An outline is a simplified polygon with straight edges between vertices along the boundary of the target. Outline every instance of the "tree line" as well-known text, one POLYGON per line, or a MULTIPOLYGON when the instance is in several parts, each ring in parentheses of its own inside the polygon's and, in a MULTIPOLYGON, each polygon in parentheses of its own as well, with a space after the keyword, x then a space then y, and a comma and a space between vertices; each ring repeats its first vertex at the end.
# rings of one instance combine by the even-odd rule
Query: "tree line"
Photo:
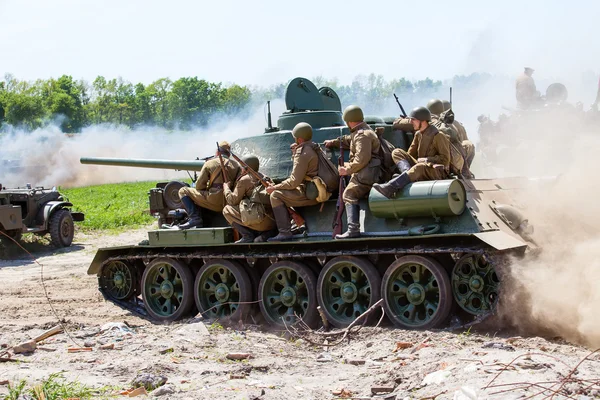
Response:
MULTIPOLYGON (((143 125, 159 126, 168 129, 188 130, 194 127, 206 126, 215 116, 238 115, 243 112, 248 112, 251 105, 284 97, 287 82, 267 87, 252 87, 211 82, 195 77, 184 77, 174 81, 167 78, 161 78, 147 85, 140 83, 134 84, 121 78, 109 79, 99 75, 92 83, 82 80, 75 80, 72 76, 64 75, 56 79, 29 81, 19 80, 9 73, 0 82, 0 130, 9 126, 32 130, 50 123, 57 123, 64 133, 79 132, 84 127, 96 124, 116 124, 132 128, 143 125)), ((337 92, 343 104, 357 103, 366 105, 367 111, 381 109, 383 102, 389 102, 393 92, 406 97, 424 98, 439 92, 444 86, 441 81, 428 79, 411 81, 404 78, 387 80, 380 75, 371 74, 367 76, 358 76, 348 85, 341 84, 336 80, 328 80, 322 77, 312 78, 317 87, 329 86, 337 92)), ((470 81, 482 79, 474 75, 461 78, 470 81)))

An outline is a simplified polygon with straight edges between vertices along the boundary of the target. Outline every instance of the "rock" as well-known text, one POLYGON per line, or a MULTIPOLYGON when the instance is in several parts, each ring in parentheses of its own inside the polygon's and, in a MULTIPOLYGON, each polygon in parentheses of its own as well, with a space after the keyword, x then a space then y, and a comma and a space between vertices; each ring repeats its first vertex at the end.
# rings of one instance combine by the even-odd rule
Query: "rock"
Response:
POLYGON ((507 345, 503 343, 497 342, 489 342, 482 345, 482 348, 503 349, 501 350, 511 351, 515 351, 515 349, 513 346, 507 345))
POLYGON ((84 347, 94 347, 95 343, 93 341, 87 340, 89 341, 84 341, 84 347))
POLYGON ((346 363, 353 365, 363 365, 365 364, 365 360, 357 359, 346 359, 346 363))
POLYGON ((230 360, 236 360, 236 361, 240 360, 244 360, 248 359, 253 358, 252 354, 248 353, 230 353, 226 355, 226 358, 230 360))
POLYGON ((316 359, 317 362, 328 362, 332 361, 332 358, 331 354, 327 352, 323 352, 318 355, 316 359))
POLYGON ((141 373, 134 378, 131 383, 133 387, 143 387, 148 390, 152 390, 157 388, 163 385, 167 382, 167 378, 160 375, 156 375, 148 373, 141 373))
POLYGON ((154 396, 157 397, 169 394, 174 394, 175 390, 173 386, 169 384, 170 385, 165 385, 160 387, 150 393, 154 396))
POLYGON ((34 352, 37 347, 37 343, 33 340, 32 340, 25 342, 21 343, 16 346, 13 347, 13 352, 16 354, 29 353, 34 352))
POLYGON ((371 392, 373 395, 390 393, 394 391, 395 387, 390 385, 378 385, 376 386, 372 386, 371 388, 371 392))

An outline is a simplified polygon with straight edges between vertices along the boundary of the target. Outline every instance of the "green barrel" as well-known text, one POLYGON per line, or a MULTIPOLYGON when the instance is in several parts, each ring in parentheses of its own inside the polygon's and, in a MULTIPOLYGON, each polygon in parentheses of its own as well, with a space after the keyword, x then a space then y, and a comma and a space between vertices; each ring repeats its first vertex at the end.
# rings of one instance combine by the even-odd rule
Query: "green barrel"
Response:
POLYGON ((452 216, 459 215, 464 211, 466 203, 466 192, 462 182, 456 179, 450 179, 446 180, 426 181, 415 182, 406 186, 394 199, 388 199, 382 195, 376 190, 372 189, 369 196, 369 206, 370 210, 375 217, 382 218, 397 218, 414 217, 439 216, 452 216))
POLYGON ((189 160, 191 161, 173 160, 147 159, 134 159, 106 158, 84 157, 80 159, 81 164, 101 165, 118 166, 131 167, 178 170, 200 171, 205 162, 204 160, 189 160))

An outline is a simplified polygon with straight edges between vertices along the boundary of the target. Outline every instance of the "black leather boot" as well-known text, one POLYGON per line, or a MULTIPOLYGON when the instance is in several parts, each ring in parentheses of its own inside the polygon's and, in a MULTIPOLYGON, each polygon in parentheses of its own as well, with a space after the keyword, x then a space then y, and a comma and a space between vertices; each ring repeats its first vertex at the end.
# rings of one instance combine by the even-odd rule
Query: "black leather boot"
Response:
POLYGON ((273 211, 278 229, 279 232, 277 236, 268 239, 269 242, 287 241, 291 240, 293 236, 291 232, 291 222, 289 213, 285 205, 281 205, 274 208, 273 207, 273 211))
POLYGON ((278 230, 276 229, 271 229, 273 230, 265 231, 263 232, 254 239, 254 242, 257 243, 265 242, 270 238, 274 237, 278 234, 278 230))
POLYGON ((403 188, 411 182, 406 172, 403 173, 387 182, 386 184, 374 184, 373 188, 379 192, 388 199, 392 199, 396 196, 397 192, 403 188))
POLYGON ((241 237, 238 241, 234 242, 237 243, 251 243, 254 241, 255 235, 254 231, 251 229, 247 227, 241 225, 237 223, 233 223, 232 226, 235 229, 240 233, 241 237))
POLYGON ((193 201, 189 196, 183 196, 181 200, 188 215, 188 220, 186 223, 179 225, 179 229, 183 230, 193 228, 203 228, 203 220, 201 214, 200 209, 193 201))
POLYGON ((339 239, 356 238, 360 237, 360 222, 359 218, 360 214, 360 208, 358 204, 352 204, 348 203, 345 204, 347 219, 348 230, 345 233, 335 236, 335 239, 339 239))

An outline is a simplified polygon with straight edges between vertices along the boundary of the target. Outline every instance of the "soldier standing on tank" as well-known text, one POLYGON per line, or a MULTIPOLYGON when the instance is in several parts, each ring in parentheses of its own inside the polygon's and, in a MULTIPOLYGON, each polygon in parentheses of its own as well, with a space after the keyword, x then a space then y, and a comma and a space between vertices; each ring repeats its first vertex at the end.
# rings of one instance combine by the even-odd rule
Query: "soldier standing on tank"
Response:
MULTIPOLYGON (((239 205, 245 199, 250 199, 253 192, 257 186, 262 185, 258 179, 248 172, 246 168, 242 167, 240 175, 235 183, 235 186, 232 191, 227 184, 223 186, 225 200, 227 204, 222 211, 225 218, 241 235, 241 239, 234 243, 264 242, 269 238, 276 234, 275 230, 276 226, 272 213, 271 207, 260 204, 256 205, 264 212, 264 218, 259 222, 255 224, 244 224, 242 218, 239 205), (255 232, 259 232, 258 237, 255 232)), ((257 156, 253 155, 247 155, 241 159, 255 172, 259 172, 259 160, 257 156)))
POLYGON ((409 183, 418 181, 447 179, 448 175, 450 159, 450 146, 448 137, 444 134, 440 134, 435 126, 430 125, 431 117, 430 111, 424 107, 417 107, 409 114, 416 133, 408 152, 398 148, 393 151, 392 155, 397 167, 401 173, 386 184, 376 184, 372 187, 386 197, 391 199, 403 188, 409 183))
POLYGON ((229 159, 230 146, 228 142, 223 141, 218 144, 219 148, 216 153, 215 157, 205 162, 195 183, 195 188, 189 187, 182 187, 179 191, 179 196, 188 214, 189 218, 187 222, 179 226, 179 229, 199 228, 203 227, 203 221, 201 209, 204 208, 220 213, 224 210, 225 201, 223 193, 224 178, 219 158, 219 152, 223 158, 225 170, 227 174, 227 178, 232 180, 236 179, 239 169, 239 165, 233 160, 229 159))
POLYGON ((526 109, 530 107, 540 100, 540 92, 536 88, 534 80, 532 76, 534 69, 528 67, 524 67, 524 71, 516 80, 516 96, 518 107, 522 109, 526 109))
MULTIPOLYGON (((463 124, 455 119, 452 124, 458 135, 458 139, 461 144, 465 154, 465 160, 469 169, 472 163, 475 156, 475 146, 473 142, 469 140, 466 130, 463 124)), ((444 112, 445 112, 451 109, 451 103, 447 100, 442 100, 443 108, 444 112)))
POLYGON ((293 153, 293 167, 290 177, 278 184, 267 187, 267 193, 270 194, 271 204, 276 223, 279 233, 274 237, 267 240, 271 242, 278 241, 287 241, 292 239, 291 226, 291 219, 287 207, 302 206, 309 206, 318 204, 317 199, 309 199, 306 195, 306 178, 314 178, 318 172, 318 156, 314 148, 312 140, 313 131, 311 126, 306 123, 298 123, 293 129, 292 134, 295 140, 295 146, 291 146, 293 153))
MULTIPOLYGON (((350 175, 351 178, 343 194, 347 218, 348 231, 340 235, 336 235, 335 239, 343 239, 360 237, 359 200, 367 196, 374 183, 378 182, 381 171, 381 161, 379 157, 380 142, 378 136, 364 120, 362 108, 351 104, 344 110, 343 118, 352 134, 342 137, 342 147, 349 148, 350 152, 349 162, 345 163, 344 167, 339 167, 340 176, 350 175)), ((340 139, 325 141, 325 147, 340 147, 340 139)))

